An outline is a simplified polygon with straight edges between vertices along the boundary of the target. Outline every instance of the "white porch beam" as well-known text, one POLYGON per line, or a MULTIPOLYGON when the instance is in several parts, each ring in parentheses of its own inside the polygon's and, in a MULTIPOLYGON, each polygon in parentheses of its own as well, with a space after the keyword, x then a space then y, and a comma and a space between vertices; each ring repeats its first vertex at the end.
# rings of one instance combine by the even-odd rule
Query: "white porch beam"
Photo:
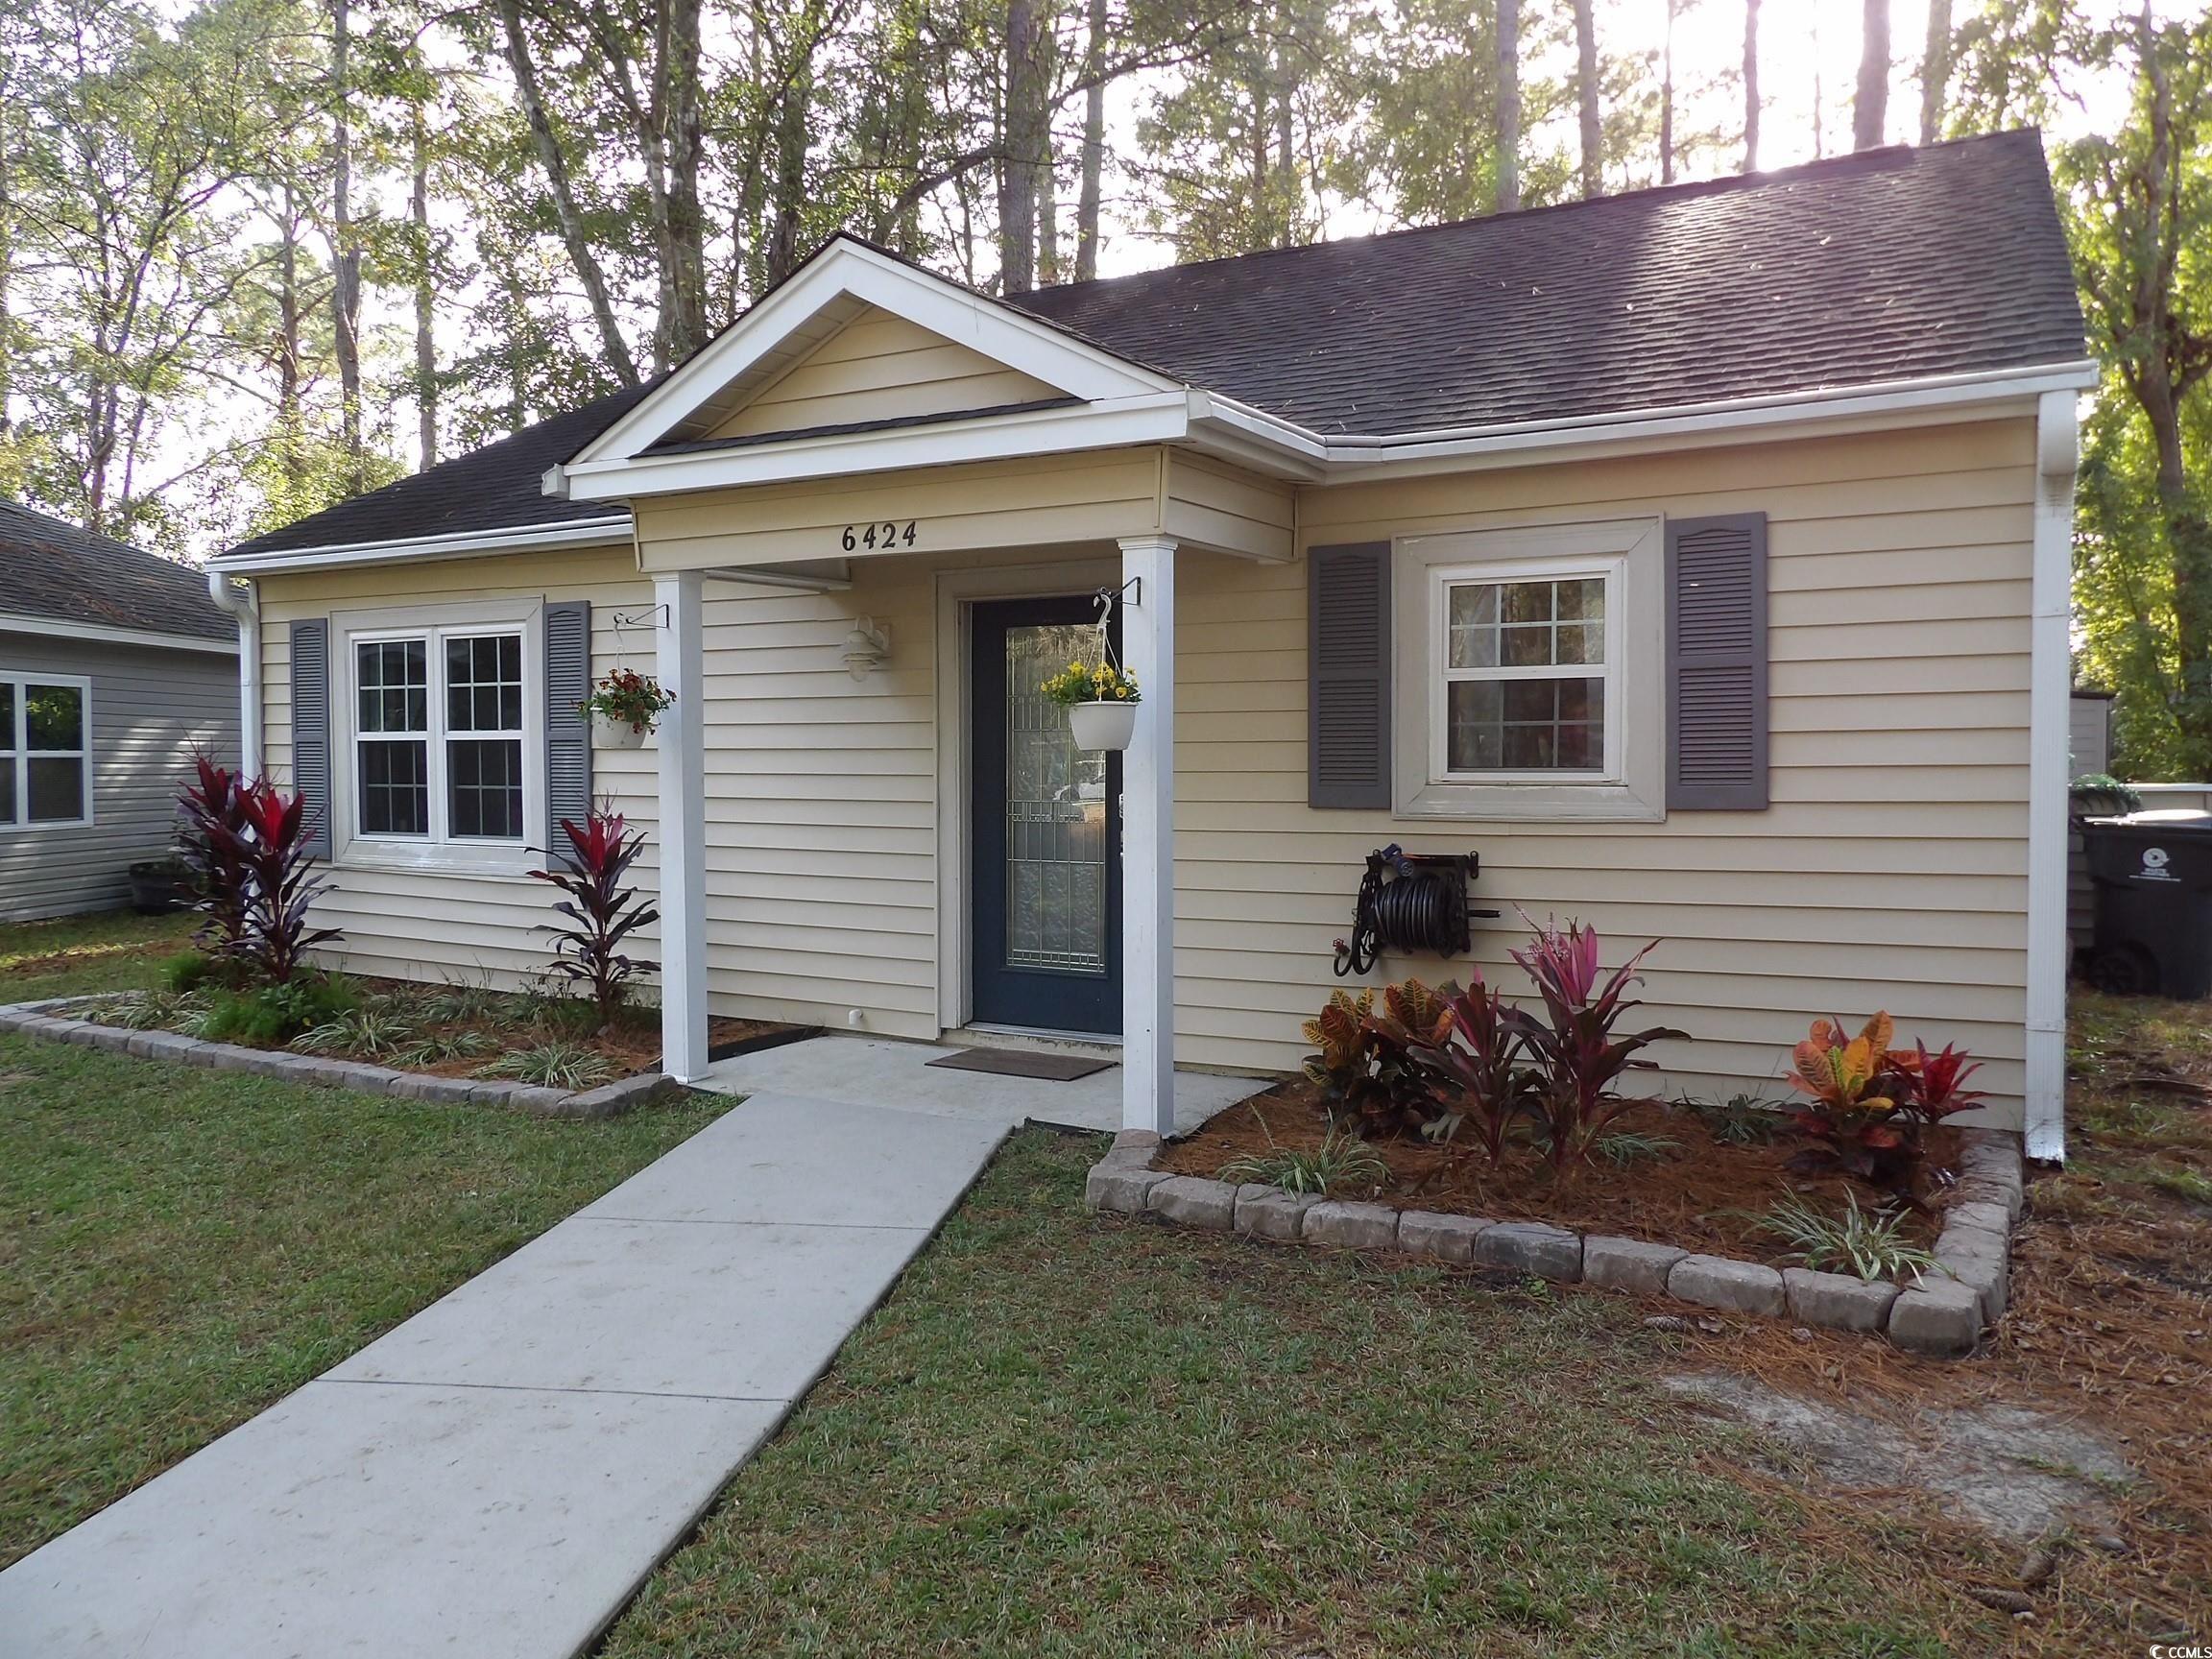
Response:
POLYGON ((656 577, 656 598, 662 612, 657 635, 657 676, 675 700, 658 723, 662 1040, 662 1070, 686 1083, 703 1075, 709 1064, 704 898, 705 782, 702 653, 703 572, 682 571, 656 577))
POLYGON ((1175 541, 1165 536, 1120 540, 1124 589, 1122 658, 1140 686, 1135 733, 1123 759, 1122 814, 1123 1125, 1168 1135, 1174 1130, 1174 1059, 1173 828, 1175 675, 1175 541))

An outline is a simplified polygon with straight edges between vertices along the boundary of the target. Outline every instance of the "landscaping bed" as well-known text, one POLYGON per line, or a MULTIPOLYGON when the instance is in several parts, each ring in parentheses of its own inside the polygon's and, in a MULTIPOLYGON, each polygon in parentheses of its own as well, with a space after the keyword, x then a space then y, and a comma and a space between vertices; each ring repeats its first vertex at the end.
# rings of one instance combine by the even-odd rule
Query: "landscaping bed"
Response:
MULTIPOLYGON (((1385 1171, 1383 1180, 1331 1188, 1330 1196, 1375 1200, 1396 1208, 1552 1223, 1575 1230, 1644 1239, 1782 1266, 1797 1260, 1790 1244, 1765 1226, 1765 1215, 1779 1198, 1830 1196, 1834 1181, 1810 1179, 1786 1167, 1800 1148, 1777 1113, 1742 1109, 1718 1113, 1685 1104, 1658 1105, 1623 1120, 1616 1153, 1607 1150, 1557 1179, 1533 1146, 1517 1146, 1495 1167, 1464 1146, 1380 1137, 1363 1142, 1385 1171)), ((1284 1084, 1217 1115, 1186 1140, 1164 1147, 1152 1167, 1172 1173, 1217 1178, 1242 1162, 1280 1153, 1319 1156, 1333 1130, 1317 1091, 1303 1081, 1284 1084)), ((1949 1192, 1938 1190, 1926 1211, 1906 1211, 1899 1218, 1903 1238, 1933 1250, 1949 1192)), ((1928 1159, 1939 1169, 1957 1168, 1960 1132, 1942 1125, 1928 1133, 1928 1159)))

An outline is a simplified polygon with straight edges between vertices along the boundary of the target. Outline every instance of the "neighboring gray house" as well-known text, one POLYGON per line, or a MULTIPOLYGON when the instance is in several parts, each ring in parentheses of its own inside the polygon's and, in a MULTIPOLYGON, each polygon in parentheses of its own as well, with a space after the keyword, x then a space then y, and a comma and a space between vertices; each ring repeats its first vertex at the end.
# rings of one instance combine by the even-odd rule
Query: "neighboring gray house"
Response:
POLYGON ((128 902, 128 866, 165 854, 171 841, 176 790, 197 747, 236 764, 240 731, 236 621, 209 599, 204 577, 197 570, 0 500, 0 922, 112 908, 128 902))

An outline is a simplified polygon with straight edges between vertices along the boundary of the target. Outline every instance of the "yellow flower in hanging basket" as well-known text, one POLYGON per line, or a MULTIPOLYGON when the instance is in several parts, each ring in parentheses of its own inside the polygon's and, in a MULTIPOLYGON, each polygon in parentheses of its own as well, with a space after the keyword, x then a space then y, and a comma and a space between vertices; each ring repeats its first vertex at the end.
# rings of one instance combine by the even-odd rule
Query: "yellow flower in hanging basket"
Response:
POLYGON ((1042 684, 1039 690, 1048 699, 1064 706, 1111 701, 1135 702, 1141 698, 1134 677, 1110 663, 1088 666, 1075 661, 1066 670, 1042 684))

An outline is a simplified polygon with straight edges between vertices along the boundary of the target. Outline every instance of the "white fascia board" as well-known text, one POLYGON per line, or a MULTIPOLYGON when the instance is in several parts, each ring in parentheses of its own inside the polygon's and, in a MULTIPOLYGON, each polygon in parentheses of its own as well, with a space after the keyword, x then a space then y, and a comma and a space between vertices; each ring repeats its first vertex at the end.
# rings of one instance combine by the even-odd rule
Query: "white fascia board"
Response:
POLYGON ((2028 411, 2044 393, 2082 391, 2097 385, 2100 370, 2091 360, 1755 397, 1544 422, 1524 422, 1379 437, 1331 436, 1325 442, 1330 473, 1382 477, 1477 465, 1510 465, 1608 449, 1622 453, 1663 448, 1692 440, 1793 437, 1853 421, 1908 422, 1916 418, 1938 419, 1981 405, 2017 401, 2028 411))
POLYGON ((833 244, 697 354, 578 455, 570 468, 637 457, 667 437, 712 397, 775 350, 827 305, 846 296, 888 311, 1085 400, 1094 401, 1178 389, 1181 383, 1121 359, 1011 307, 847 239, 833 244))
POLYGON ((45 636, 76 641, 103 643, 235 656, 239 649, 237 639, 214 639, 83 622, 72 618, 0 612, 0 633, 45 636))
POLYGON ((574 500, 614 499, 757 485, 1178 441, 1189 435, 1191 396, 1179 389, 1137 397, 977 419, 724 448, 575 463, 565 470, 565 493, 574 500))
POLYGON ((358 565, 462 558, 494 554, 566 550, 575 547, 634 544, 633 523, 627 513, 575 524, 507 527, 432 537, 341 544, 241 557, 218 557, 210 566, 227 574, 288 572, 358 565))

